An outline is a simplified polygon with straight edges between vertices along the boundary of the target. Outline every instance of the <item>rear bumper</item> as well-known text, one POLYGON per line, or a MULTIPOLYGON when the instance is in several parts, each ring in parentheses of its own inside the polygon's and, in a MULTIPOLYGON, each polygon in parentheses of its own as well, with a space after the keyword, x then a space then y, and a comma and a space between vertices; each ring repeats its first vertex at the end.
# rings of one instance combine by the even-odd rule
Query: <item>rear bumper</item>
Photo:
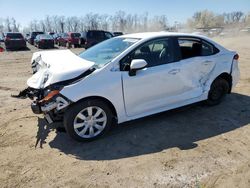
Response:
POLYGON ((239 81, 240 77, 240 71, 238 66, 238 62, 234 61, 232 67, 232 73, 231 71, 232 79, 232 88, 236 86, 236 85, 239 81))
POLYGON ((39 46, 42 48, 54 48, 54 43, 39 43, 39 46))
POLYGON ((8 49, 16 49, 25 48, 26 47, 26 43, 5 43, 5 47, 8 49))

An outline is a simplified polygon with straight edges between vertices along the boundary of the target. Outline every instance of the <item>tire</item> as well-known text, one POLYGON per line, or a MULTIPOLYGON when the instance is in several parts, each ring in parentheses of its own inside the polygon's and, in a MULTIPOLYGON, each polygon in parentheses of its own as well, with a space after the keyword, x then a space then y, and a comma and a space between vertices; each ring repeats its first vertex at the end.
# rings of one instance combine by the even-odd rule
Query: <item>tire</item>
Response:
POLYGON ((92 141, 98 138, 106 133, 111 128, 113 120, 113 115, 111 110, 107 104, 101 100, 97 99, 95 100, 88 100, 79 102, 73 105, 65 112, 64 119, 63 123, 66 130, 70 137, 78 141, 83 142, 88 141, 92 141))
POLYGON ((229 91, 230 87, 228 81, 224 80, 226 79, 218 78, 212 84, 210 88, 210 90, 208 94, 208 98, 206 102, 207 105, 211 106, 218 105, 222 101, 225 96, 229 91))

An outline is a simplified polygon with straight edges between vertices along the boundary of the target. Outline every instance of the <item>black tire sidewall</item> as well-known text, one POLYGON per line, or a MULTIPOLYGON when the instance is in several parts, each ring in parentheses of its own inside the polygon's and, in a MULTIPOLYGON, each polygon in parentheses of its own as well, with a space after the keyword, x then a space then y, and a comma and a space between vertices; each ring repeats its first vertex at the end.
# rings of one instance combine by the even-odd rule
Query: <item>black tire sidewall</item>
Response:
POLYGON ((66 130, 70 137, 78 141, 83 142, 92 141, 100 137, 106 133, 108 132, 112 125, 113 115, 111 110, 107 104, 104 101, 100 100, 96 99, 98 100, 88 100, 77 102, 77 103, 72 105, 65 113, 64 118, 64 126, 66 130), (75 131, 73 126, 74 120, 76 116, 80 111, 89 106, 96 106, 104 110, 106 114, 107 118, 107 122, 105 127, 101 133, 94 137, 90 138, 83 138, 78 135, 75 131))
POLYGON ((229 84, 225 79, 219 78, 220 79, 216 79, 212 84, 210 88, 210 90, 208 94, 207 104, 213 106, 211 105, 216 105, 220 103, 228 92, 229 90, 229 84), (215 100, 212 96, 213 92, 216 92, 214 91, 219 89, 223 90, 222 91, 221 95, 216 99, 215 100))

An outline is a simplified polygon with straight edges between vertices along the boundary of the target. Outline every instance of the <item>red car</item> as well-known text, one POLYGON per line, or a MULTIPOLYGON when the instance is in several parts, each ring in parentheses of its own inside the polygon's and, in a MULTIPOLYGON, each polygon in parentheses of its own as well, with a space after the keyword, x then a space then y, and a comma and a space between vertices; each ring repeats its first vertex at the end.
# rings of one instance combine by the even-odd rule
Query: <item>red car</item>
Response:
POLYGON ((80 33, 70 32, 69 33, 65 33, 61 35, 62 36, 57 39, 58 41, 58 45, 60 46, 64 46, 70 48, 73 44, 75 48, 76 47, 79 47, 80 45, 80 38, 81 34, 80 33))

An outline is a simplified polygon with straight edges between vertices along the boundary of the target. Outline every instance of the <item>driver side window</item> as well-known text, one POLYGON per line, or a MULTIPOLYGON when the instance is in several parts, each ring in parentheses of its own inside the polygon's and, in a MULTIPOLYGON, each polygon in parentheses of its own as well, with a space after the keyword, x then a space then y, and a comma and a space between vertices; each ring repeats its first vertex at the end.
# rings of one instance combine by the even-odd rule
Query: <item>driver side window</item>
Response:
POLYGON ((128 71, 131 61, 135 59, 143 59, 148 63, 147 67, 152 67, 165 64, 172 62, 173 62, 173 53, 171 52, 170 45, 170 40, 167 38, 164 39, 158 39, 144 44, 136 49, 128 55, 122 59, 120 63, 122 72, 123 71, 128 71))

